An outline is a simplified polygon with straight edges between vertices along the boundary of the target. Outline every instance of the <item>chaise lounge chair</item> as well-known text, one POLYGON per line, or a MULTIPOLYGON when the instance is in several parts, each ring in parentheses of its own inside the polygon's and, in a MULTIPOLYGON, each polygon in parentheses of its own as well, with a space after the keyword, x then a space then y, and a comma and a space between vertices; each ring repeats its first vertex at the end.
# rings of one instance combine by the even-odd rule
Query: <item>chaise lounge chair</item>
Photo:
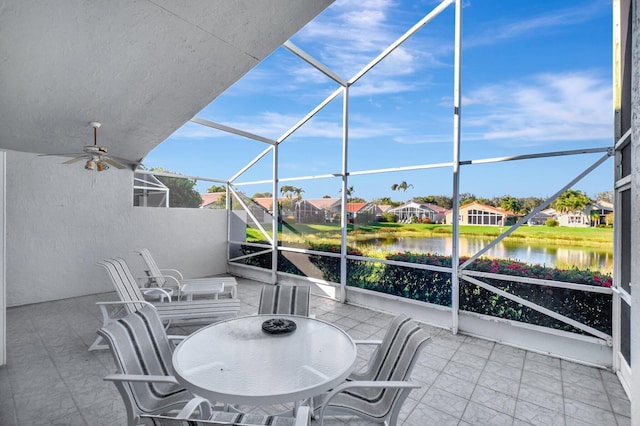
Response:
MULTIPOLYGON (((119 302, 97 302, 102 312, 104 326, 114 321, 107 307, 111 305, 123 305, 126 313, 132 313, 139 310, 148 305, 154 305, 161 320, 168 325, 172 321, 203 323, 209 323, 226 318, 236 316, 240 309, 240 301, 236 299, 205 299, 190 301, 177 301, 166 303, 152 303, 145 300, 125 260, 121 258, 113 258, 98 262, 107 272, 113 283, 120 298, 119 302)), ((102 338, 98 337, 88 350, 103 349, 107 347, 101 343, 102 338)))
POLYGON ((228 293, 233 300, 237 297, 236 281, 234 277, 216 277, 185 279, 180 271, 173 269, 160 269, 148 249, 143 248, 136 251, 142 258, 146 266, 147 282, 160 288, 167 287, 176 289, 178 300, 183 294, 190 298, 195 294, 213 294, 216 298, 219 293, 228 293), (218 290, 223 283, 222 291, 218 290))

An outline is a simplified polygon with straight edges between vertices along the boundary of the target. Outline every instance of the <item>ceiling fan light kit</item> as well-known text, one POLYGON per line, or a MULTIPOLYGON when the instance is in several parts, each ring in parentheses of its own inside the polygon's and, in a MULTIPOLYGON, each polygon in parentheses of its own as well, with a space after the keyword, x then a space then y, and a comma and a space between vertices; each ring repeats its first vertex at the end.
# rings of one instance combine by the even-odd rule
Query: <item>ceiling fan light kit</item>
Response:
POLYGON ((99 161, 96 163, 97 171, 103 171, 109 169, 109 165, 104 161, 99 161))
POLYGON ((109 169, 110 165, 122 170, 128 167, 106 155, 108 151, 106 147, 98 146, 97 143, 97 129, 101 127, 101 123, 94 121, 88 124, 93 127, 94 135, 94 144, 83 147, 83 153, 79 156, 65 162, 62 164, 71 164, 81 160, 87 159, 84 168, 91 171, 103 171, 109 169))

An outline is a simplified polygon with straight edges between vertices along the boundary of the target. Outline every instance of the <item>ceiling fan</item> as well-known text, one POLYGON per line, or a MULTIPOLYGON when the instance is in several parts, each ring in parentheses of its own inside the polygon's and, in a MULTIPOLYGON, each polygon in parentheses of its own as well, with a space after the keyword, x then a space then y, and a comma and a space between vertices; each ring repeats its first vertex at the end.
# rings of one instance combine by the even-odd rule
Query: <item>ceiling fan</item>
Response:
POLYGON ((90 170, 104 171, 109 168, 110 165, 118 169, 124 169, 128 167, 110 157, 107 154, 107 147, 97 146, 97 130, 102 124, 98 122, 90 122, 89 125, 94 129, 94 141, 93 145, 83 146, 83 154, 62 163, 65 164, 71 164, 82 160, 86 160, 85 169, 90 170))

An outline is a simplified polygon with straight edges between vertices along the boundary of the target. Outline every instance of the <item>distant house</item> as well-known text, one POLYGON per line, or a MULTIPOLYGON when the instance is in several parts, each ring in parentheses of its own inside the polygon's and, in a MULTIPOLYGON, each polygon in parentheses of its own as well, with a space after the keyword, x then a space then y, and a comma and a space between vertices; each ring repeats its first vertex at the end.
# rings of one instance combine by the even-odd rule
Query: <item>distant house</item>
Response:
POLYGON ((568 227, 589 227, 591 223, 591 219, 589 214, 589 210, 585 209, 586 210, 580 210, 558 213, 557 219, 559 226, 568 227))
POLYGON ((545 225, 549 219, 557 219, 557 210, 550 208, 549 209, 545 209, 539 212, 528 220, 527 223, 530 226, 538 226, 545 225))
POLYGON ((614 211, 613 203, 603 200, 599 200, 588 206, 583 210, 579 210, 568 212, 559 213, 557 217, 560 226, 575 227, 588 227, 593 225, 591 213, 594 211, 598 213, 598 218, 595 225, 602 225, 606 224, 606 216, 614 211))
POLYGON ((307 223, 320 223, 333 222, 336 217, 339 222, 341 206, 341 198, 322 198, 320 199, 302 199, 297 201, 295 208, 296 218, 298 222, 307 223))
POLYGON ((227 193, 223 192, 216 192, 214 193, 208 193, 200 194, 202 201, 200 208, 225 208, 226 206, 218 204, 220 199, 227 193))
MULTIPOLYGON (((459 211, 459 223, 465 225, 487 225, 500 226, 511 225, 516 222, 518 216, 503 209, 483 204, 476 202, 460 206, 459 211)), ((446 223, 453 223, 452 210, 449 210, 446 215, 446 223)))
POLYGON ((273 198, 271 197, 258 197, 252 199, 253 203, 254 204, 258 205, 264 210, 270 213, 273 211, 273 198))
POLYGON ((603 225, 607 224, 607 215, 608 215, 614 212, 614 206, 611 202, 603 200, 599 200, 591 205, 591 210, 597 210, 599 215, 598 225, 603 225))
POLYGON ((247 205, 249 210, 259 223, 269 223, 272 219, 272 213, 273 199, 270 197, 260 197, 249 200, 250 199, 243 200, 248 203, 247 205))
POLYGON ((433 204, 411 201, 405 204, 388 210, 389 213, 393 213, 396 217, 398 222, 405 223, 410 223, 413 221, 420 222, 439 223, 443 223, 446 217, 447 210, 437 205, 433 204))
POLYGON ((391 209, 394 208, 390 205, 385 205, 377 204, 376 206, 379 214, 385 213, 391 209))
POLYGON ((389 211, 393 208, 391 205, 385 205, 377 204, 376 207, 376 221, 380 221, 382 220, 382 216, 383 214, 388 212, 389 211))
POLYGON ((349 223, 365 224, 375 221, 377 216, 377 208, 375 204, 369 203, 363 202, 365 203, 347 203, 347 219, 349 223))

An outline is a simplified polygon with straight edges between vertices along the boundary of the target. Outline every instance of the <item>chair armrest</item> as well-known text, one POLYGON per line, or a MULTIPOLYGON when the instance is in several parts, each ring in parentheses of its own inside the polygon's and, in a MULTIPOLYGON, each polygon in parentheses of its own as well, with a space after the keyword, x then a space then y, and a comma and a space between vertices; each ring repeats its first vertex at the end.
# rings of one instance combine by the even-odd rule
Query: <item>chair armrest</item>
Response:
POLYGON ((342 392, 351 388, 382 388, 401 389, 407 392, 412 389, 416 389, 422 387, 420 385, 406 381, 347 381, 337 386, 329 392, 326 395, 321 404, 319 414, 319 418, 323 419, 325 409, 329 403, 334 397, 342 392))
MULTIPOLYGON (((174 274, 176 275, 178 280, 184 280, 184 278, 180 271, 179 271, 175 269, 160 269, 160 272, 164 274, 168 273, 170 274, 174 274)), ((171 276, 173 275, 169 275, 167 276, 171 276)))
POLYGON ((354 343, 357 345, 378 345, 378 346, 382 344, 382 340, 354 340, 354 343))
POLYGON ((185 339, 188 336, 178 335, 167 335, 167 337, 169 341, 172 346, 172 350, 176 348, 181 341, 185 339))
POLYGON ((111 374, 104 377, 103 380, 107 381, 118 382, 148 382, 165 383, 169 383, 179 385, 178 381, 172 376, 150 375, 144 375, 122 374, 111 374))
MULTIPOLYGON (((146 277, 143 277, 148 279, 151 278, 164 278, 165 280, 172 281, 171 285, 179 288, 180 286, 180 280, 177 278, 171 275, 167 275, 161 274, 163 275, 150 275, 146 277)), ((168 284, 166 283, 163 285, 165 286, 168 284)))
POLYGON ((159 297, 161 302, 166 298, 169 304, 171 301, 171 295, 168 291, 161 287, 148 287, 150 288, 146 288, 140 289, 140 290, 142 294, 148 297, 155 296, 157 297, 159 295, 153 295, 154 292, 159 292, 163 294, 164 295, 159 297))
POLYGON ((103 327, 107 325, 115 319, 110 316, 108 309, 107 311, 107 306, 112 305, 119 305, 134 304, 138 303, 152 306, 155 310, 155 306, 151 303, 146 301, 106 301, 102 302, 96 302, 96 304, 100 309, 102 315, 103 321, 103 327))
MULTIPOLYGON (((168 278, 175 281, 175 277, 168 275, 167 276, 163 275, 148 275, 146 276, 138 277, 134 277, 135 281, 136 280, 143 285, 148 281, 153 280, 157 278, 168 278)), ((151 285, 143 288, 158 288, 161 286, 155 285, 151 286, 151 285)), ((166 287, 167 286, 166 282, 162 287, 166 287)), ((172 288, 175 285, 171 285, 172 288)))
POLYGON ((180 410, 176 416, 177 419, 191 419, 196 409, 199 409, 199 419, 208 419, 211 415, 211 403, 207 400, 201 397, 196 396, 192 399, 180 410))
POLYGON ((181 282, 175 277, 171 275, 151 275, 146 278, 163 278, 165 279, 165 283, 161 286, 155 287, 156 288, 169 287, 176 288, 177 290, 177 300, 181 300, 181 282))
POLYGON ((94 303, 100 307, 108 305, 115 305, 122 304, 120 305, 129 304, 143 304, 153 306, 155 310, 155 306, 151 303, 147 301, 102 301, 96 302, 94 303))

